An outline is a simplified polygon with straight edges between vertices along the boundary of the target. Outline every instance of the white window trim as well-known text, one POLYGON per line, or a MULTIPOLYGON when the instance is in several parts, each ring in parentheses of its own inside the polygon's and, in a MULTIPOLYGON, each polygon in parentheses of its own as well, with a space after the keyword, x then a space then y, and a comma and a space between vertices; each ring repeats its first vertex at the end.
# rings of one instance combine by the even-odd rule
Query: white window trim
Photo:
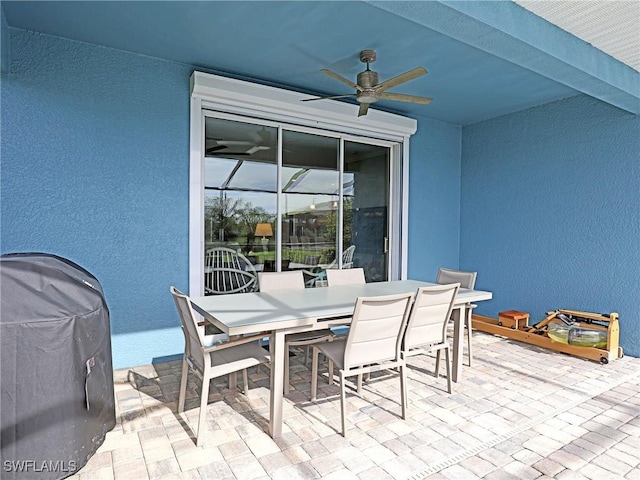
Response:
POLYGON ((289 123, 401 143, 403 148, 403 169, 401 183, 403 187, 401 231, 402 244, 401 248, 400 271, 401 278, 406 278, 407 266, 407 247, 409 137, 417 131, 417 121, 411 118, 371 109, 366 116, 357 117, 358 106, 335 101, 300 102, 311 95, 195 71, 191 77, 190 146, 189 217, 189 294, 193 296, 203 295, 204 241, 204 224, 200 218, 204 209, 204 160, 202 148, 204 135, 203 109, 240 115, 267 120, 289 123))

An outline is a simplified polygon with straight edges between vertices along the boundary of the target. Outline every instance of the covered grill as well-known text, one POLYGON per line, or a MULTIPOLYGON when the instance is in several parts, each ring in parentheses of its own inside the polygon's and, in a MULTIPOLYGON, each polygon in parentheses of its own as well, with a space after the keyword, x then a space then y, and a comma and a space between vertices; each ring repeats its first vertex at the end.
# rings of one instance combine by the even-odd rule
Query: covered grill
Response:
POLYGON ((92 274, 69 260, 49 254, 23 253, 0 256, 0 318, 1 454, 3 479, 59 479, 73 474, 83 466, 103 442, 107 432, 115 426, 115 407, 110 334, 109 313, 101 285, 92 274))

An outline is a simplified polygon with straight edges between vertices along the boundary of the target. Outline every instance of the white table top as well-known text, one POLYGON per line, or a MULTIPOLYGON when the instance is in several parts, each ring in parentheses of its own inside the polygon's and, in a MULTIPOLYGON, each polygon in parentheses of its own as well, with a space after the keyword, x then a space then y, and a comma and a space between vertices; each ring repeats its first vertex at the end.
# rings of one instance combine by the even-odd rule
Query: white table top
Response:
MULTIPOLYGON (((191 297, 191 302, 196 310, 230 335, 254 333, 261 331, 307 326, 315 324, 318 318, 332 317, 352 314, 357 297, 377 296, 417 291, 419 287, 434 285, 433 283, 411 280, 403 280, 331 287, 310 288, 302 290, 283 290, 266 293, 259 292, 230 295, 219 295, 199 297, 191 297)), ((491 292, 475 290, 461 289, 456 298, 456 305, 492 299, 491 292)))

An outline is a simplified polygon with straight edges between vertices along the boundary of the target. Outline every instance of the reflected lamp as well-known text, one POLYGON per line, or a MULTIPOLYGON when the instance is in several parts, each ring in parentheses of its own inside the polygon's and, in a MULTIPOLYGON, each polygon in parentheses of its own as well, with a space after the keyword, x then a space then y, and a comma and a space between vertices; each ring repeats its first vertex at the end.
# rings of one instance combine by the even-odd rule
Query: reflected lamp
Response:
POLYGON ((267 237, 273 236, 273 232, 272 229, 271 224, 267 223, 259 223, 256 225, 255 236, 258 237, 262 237, 263 240, 266 240, 266 236, 267 237))

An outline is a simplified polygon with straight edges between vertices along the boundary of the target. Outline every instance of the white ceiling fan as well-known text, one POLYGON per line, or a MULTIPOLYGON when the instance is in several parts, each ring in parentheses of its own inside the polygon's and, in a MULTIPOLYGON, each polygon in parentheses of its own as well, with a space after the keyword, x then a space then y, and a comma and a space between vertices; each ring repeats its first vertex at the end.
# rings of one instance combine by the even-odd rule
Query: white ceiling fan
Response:
POLYGON ((332 99, 354 97, 360 104, 358 116, 366 115, 370 104, 374 103, 380 100, 389 100, 423 104, 429 104, 432 100, 432 98, 385 92, 390 88, 424 75, 428 73, 423 67, 419 67, 380 83, 377 72, 370 70, 370 64, 377 59, 375 50, 362 50, 359 56, 361 62, 367 65, 366 69, 357 75, 357 83, 354 83, 346 78, 328 69, 320 70, 327 75, 355 89, 355 94, 326 96, 315 98, 301 100, 304 101, 312 101, 326 99, 332 99))

